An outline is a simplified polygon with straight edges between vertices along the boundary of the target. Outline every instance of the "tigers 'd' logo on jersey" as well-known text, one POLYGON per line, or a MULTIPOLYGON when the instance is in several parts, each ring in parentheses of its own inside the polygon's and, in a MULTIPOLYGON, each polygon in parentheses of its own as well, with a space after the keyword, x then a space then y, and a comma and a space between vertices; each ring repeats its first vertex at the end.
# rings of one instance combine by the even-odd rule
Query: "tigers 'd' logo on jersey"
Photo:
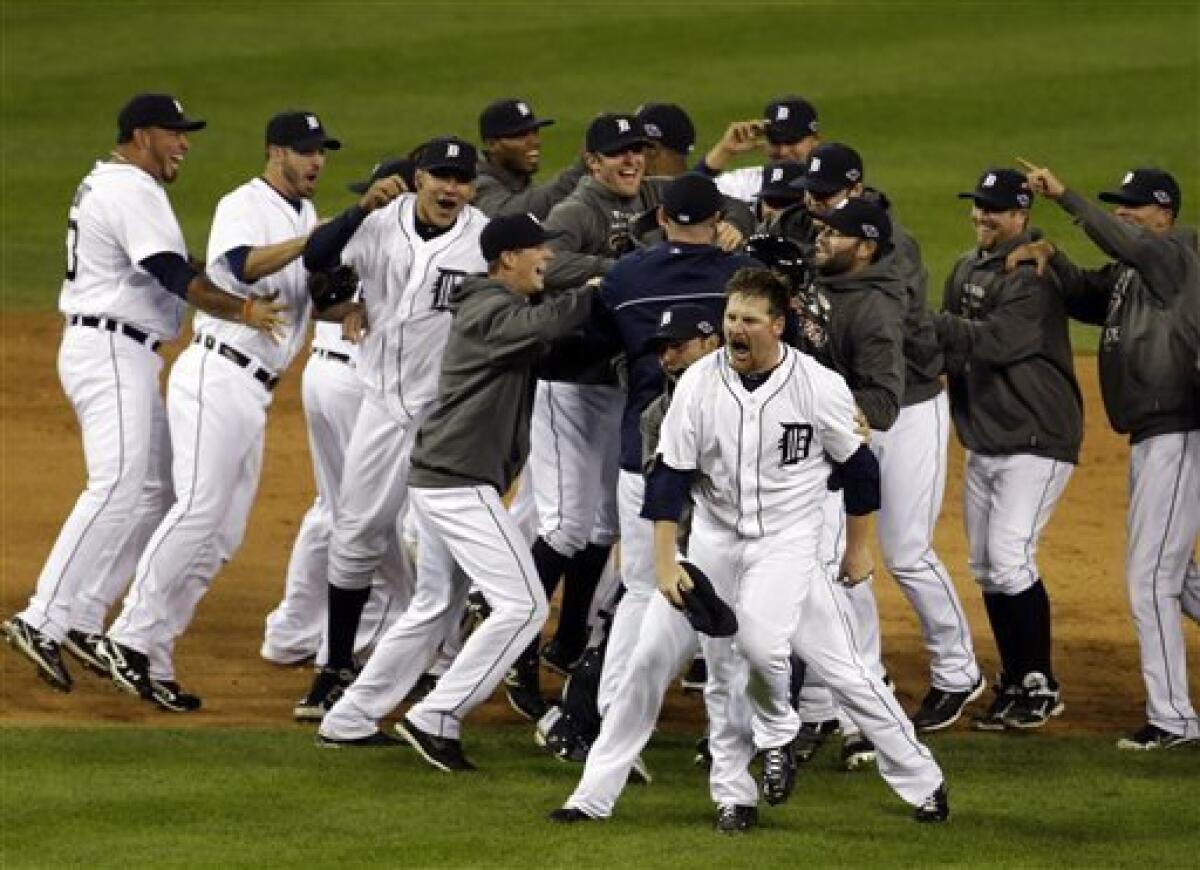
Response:
POLYGON ((781 423, 782 433, 778 441, 780 452, 780 466, 796 464, 809 456, 814 431, 811 424, 803 423, 781 423))
POLYGON ((432 295, 431 310, 444 311, 450 311, 449 303, 452 293, 469 273, 457 270, 438 267, 438 275, 433 284, 431 290, 432 295))

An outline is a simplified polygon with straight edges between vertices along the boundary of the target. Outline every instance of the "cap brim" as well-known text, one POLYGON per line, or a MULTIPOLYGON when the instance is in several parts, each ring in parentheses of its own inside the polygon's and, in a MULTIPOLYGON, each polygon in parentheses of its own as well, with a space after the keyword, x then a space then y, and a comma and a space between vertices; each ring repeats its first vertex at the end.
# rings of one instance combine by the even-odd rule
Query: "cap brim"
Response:
POLYGON ((852 185, 848 182, 840 183, 830 180, 801 176, 789 183, 789 187, 799 190, 812 192, 817 195, 828 195, 847 188, 852 185))
POLYGON ((438 162, 425 165, 418 165, 416 169, 425 171, 444 170, 453 170, 473 180, 477 177, 477 170, 473 164, 469 169, 464 167, 460 164, 444 162, 438 162))
POLYGON ((297 152, 310 152, 322 149, 333 151, 340 150, 341 146, 340 140, 328 136, 318 135, 319 136, 308 137, 298 140, 286 146, 297 152))
POLYGON ((970 199, 977 205, 995 210, 1005 211, 1018 210, 1022 210, 1022 206, 990 197, 988 195, 978 192, 960 192, 956 197, 960 199, 970 199))
POLYGON ((148 125, 170 130, 184 132, 193 132, 203 129, 208 125, 205 120, 184 118, 177 121, 148 125))
POLYGON ((803 190, 793 187, 790 182, 788 185, 781 187, 770 187, 764 188, 753 195, 757 199, 767 199, 771 198, 797 201, 803 199, 803 190))
POLYGON ((649 146, 655 144, 657 140, 643 134, 641 135, 631 135, 623 137, 608 145, 604 149, 596 152, 607 156, 618 153, 635 144, 640 144, 644 146, 649 146))
POLYGON ((1149 198, 1138 198, 1132 197, 1119 191, 1106 191, 1099 194, 1098 199, 1106 203, 1133 206, 1155 205, 1160 204, 1149 198))
POLYGON ((354 193, 363 194, 369 189, 371 182, 369 181, 360 181, 347 184, 347 190, 354 193))

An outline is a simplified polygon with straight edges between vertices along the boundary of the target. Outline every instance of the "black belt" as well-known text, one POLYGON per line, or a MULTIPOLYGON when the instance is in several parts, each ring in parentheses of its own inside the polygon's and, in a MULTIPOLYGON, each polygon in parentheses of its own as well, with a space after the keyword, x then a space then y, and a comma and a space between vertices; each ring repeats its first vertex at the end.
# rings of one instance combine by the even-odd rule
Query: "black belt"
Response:
POLYGON ((217 340, 211 336, 197 334, 193 341, 210 350, 214 350, 220 355, 247 371, 268 390, 273 390, 279 382, 279 377, 268 370, 264 368, 256 366, 250 358, 233 347, 217 340))
POLYGON ((325 348, 314 347, 312 350, 314 355, 323 358, 346 364, 351 362, 351 355, 324 349, 325 348))
POLYGON ((131 325, 105 317, 75 314, 69 316, 68 323, 73 326, 80 325, 90 328, 101 329, 111 332, 118 332, 141 344, 149 347, 151 351, 157 351, 160 346, 161 342, 153 338, 147 333, 131 325))

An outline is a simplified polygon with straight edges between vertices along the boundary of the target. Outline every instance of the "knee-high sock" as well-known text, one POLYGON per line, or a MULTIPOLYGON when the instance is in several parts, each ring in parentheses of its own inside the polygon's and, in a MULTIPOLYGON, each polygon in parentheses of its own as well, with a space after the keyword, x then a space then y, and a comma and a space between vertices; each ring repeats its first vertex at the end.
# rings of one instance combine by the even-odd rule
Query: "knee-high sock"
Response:
POLYGON ((608 562, 612 547, 592 543, 570 560, 566 568, 564 588, 555 637, 560 646, 571 653, 573 658, 582 653, 587 641, 588 631, 588 618, 593 597, 608 562))
POLYGON ((327 667, 335 669, 352 669, 354 665, 353 651, 355 638, 363 610, 370 593, 370 586, 360 589, 344 589, 329 583, 328 634, 328 652, 327 667))
POLYGON ((1000 593, 992 593, 984 592, 983 599, 1001 663, 1004 682, 1009 683, 1018 681, 1022 675, 1016 670, 1020 666, 1017 660, 1009 606, 1010 597, 1000 593))
POLYGON ((1052 644, 1050 603, 1044 586, 1040 579, 1033 586, 1010 599, 1008 603, 1011 630, 1013 634, 1017 673, 1011 675, 1018 681, 1026 674, 1038 671, 1046 676, 1052 688, 1057 686, 1052 670, 1051 652, 1052 644))

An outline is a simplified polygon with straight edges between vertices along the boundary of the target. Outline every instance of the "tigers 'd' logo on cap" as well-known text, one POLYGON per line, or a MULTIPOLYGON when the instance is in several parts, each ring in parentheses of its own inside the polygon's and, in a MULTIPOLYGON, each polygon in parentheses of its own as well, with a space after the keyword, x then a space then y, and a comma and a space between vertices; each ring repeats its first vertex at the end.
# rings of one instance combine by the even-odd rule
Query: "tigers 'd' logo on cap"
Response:
POLYGON ((775 121, 787 121, 790 117, 790 108, 787 106, 779 106, 776 108, 775 121))
POLYGON ((783 168, 777 167, 771 170, 770 182, 777 182, 783 179, 783 168))

